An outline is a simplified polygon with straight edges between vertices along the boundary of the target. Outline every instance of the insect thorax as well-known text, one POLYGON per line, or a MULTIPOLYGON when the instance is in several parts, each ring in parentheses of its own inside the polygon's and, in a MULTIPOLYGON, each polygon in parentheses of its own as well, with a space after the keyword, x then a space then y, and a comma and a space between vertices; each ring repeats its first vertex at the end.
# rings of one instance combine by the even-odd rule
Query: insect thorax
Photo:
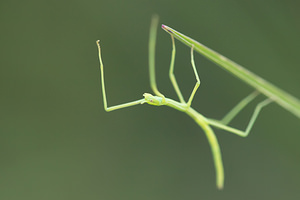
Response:
POLYGON ((148 93, 145 93, 143 94, 144 98, 144 102, 141 103, 147 103, 151 105, 160 106, 165 105, 165 102, 163 98, 158 96, 154 96, 148 93))

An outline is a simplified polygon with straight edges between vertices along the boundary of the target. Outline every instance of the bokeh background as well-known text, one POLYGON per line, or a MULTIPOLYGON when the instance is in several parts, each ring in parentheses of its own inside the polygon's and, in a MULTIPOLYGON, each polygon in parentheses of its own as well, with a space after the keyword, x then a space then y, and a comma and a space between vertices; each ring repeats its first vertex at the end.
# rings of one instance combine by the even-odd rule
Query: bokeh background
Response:
MULTIPOLYGON (((0 107, 0 200, 89 199, 115 200, 220 199, 300 199, 300 145, 300 124, 298 118, 274 103, 263 110, 248 138, 242 138, 220 130, 216 130, 223 155, 226 176, 224 191, 217 191, 215 184, 215 173, 210 148, 203 132, 188 116, 166 107, 138 106, 108 113, 104 111, 100 85, 99 66, 95 41, 101 39, 108 99, 108 104, 112 105, 142 98, 143 92, 150 92, 148 73, 148 35, 151 16, 155 13, 160 16, 160 22, 172 27, 226 56, 299 98, 300 94, 299 62, 300 1, 241 1, 237 0, 193 1, 108 0, 66 1, 11 1, 5 0, 0 2, 0 22, 1 26, 0 49, 0 107)), ((219 119, 241 99, 252 91, 250 87, 196 53, 195 60, 202 82, 192 106, 205 116, 219 119)), ((177 98, 168 78, 171 49, 170 36, 159 28, 158 32, 156 62, 158 87, 165 95, 172 98, 177 98)), ((187 99, 196 81, 190 63, 190 50, 178 42, 175 72, 180 86, 187 99)), ((264 97, 260 97, 239 115, 231 125, 244 129, 255 106, 264 97)))

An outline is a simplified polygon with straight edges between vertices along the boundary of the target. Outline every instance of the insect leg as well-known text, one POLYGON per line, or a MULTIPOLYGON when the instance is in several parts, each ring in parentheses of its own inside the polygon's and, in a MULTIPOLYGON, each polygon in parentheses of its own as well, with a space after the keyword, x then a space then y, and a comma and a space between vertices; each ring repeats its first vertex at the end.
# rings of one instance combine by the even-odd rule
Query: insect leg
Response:
POLYGON ((165 99, 164 95, 159 92, 157 88, 155 73, 155 55, 156 37, 158 21, 158 16, 154 15, 152 18, 150 29, 149 40, 149 67, 150 81, 150 85, 155 95, 156 95, 163 98, 165 101, 165 99))
POLYGON ((140 104, 144 102, 144 99, 142 99, 126 103, 110 107, 107 107, 107 103, 105 87, 104 80, 104 69, 101 55, 100 40, 96 41, 98 47, 99 59, 100 64, 101 78, 102 89, 103 97, 104 108, 107 112, 123 108, 140 104))
POLYGON ((257 91, 255 91, 243 99, 233 108, 226 114, 220 122, 225 125, 227 125, 244 107, 250 103, 253 99, 259 95, 259 92, 257 91))
POLYGON ((193 52, 194 48, 194 45, 192 45, 191 52, 191 62, 193 69, 196 79, 197 82, 196 83, 193 90, 187 103, 188 107, 191 105, 192 101, 197 90, 200 85, 200 79, 197 71, 195 65, 193 52))
POLYGON ((207 119, 209 124, 213 126, 224 130, 238 135, 242 137, 247 137, 252 128, 254 123, 258 116, 262 108, 264 107, 273 101, 273 100, 268 98, 258 104, 255 109, 245 131, 240 130, 235 128, 233 128, 222 123, 216 120, 212 119, 207 119))
POLYGON ((186 103, 178 86, 174 73, 174 66, 176 50, 175 45, 174 37, 175 36, 171 35, 172 45, 172 53, 170 67, 169 73, 169 77, 177 95, 181 103, 186 103))

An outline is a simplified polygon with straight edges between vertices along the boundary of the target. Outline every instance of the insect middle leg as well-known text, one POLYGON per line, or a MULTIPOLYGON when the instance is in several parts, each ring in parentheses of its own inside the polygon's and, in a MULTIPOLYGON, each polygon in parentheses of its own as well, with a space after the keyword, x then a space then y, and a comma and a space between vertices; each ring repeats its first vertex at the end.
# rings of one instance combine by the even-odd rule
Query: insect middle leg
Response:
POLYGON ((181 103, 186 103, 180 90, 175 77, 174 72, 174 68, 175 56, 176 52, 175 43, 173 35, 171 35, 172 45, 172 53, 170 67, 169 73, 169 77, 173 86, 178 97, 181 103))
POLYGON ((174 66, 176 50, 175 45, 174 37, 175 36, 171 35, 172 43, 172 54, 170 67, 169 74, 170 79, 173 86, 181 103, 186 103, 188 107, 190 107, 195 94, 197 90, 200 85, 200 79, 197 71, 195 65, 193 52, 194 48, 194 46, 192 46, 191 51, 191 62, 195 76, 196 76, 196 81, 197 81, 191 94, 187 103, 185 101, 177 83, 174 73, 174 66))
POLYGON ((194 57, 193 51, 194 49, 194 45, 192 45, 191 52, 191 62, 193 69, 196 79, 197 82, 196 83, 193 90, 187 103, 187 105, 189 108, 191 104, 195 94, 197 90, 200 85, 200 79, 197 71, 195 66, 194 57))

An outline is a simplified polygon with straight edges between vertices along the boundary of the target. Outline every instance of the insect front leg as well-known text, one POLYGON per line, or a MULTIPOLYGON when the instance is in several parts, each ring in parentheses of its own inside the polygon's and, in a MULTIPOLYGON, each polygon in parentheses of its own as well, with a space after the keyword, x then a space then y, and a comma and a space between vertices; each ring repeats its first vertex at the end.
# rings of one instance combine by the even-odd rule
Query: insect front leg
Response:
POLYGON ((107 106, 107 102, 105 86, 104 79, 104 69, 101 54, 100 42, 99 39, 96 43, 98 48, 98 52, 100 65, 101 77, 101 81, 102 89, 103 99, 104 109, 108 112, 119 109, 136 105, 141 104, 146 100, 142 99, 126 103, 114 106, 108 107, 107 106))

